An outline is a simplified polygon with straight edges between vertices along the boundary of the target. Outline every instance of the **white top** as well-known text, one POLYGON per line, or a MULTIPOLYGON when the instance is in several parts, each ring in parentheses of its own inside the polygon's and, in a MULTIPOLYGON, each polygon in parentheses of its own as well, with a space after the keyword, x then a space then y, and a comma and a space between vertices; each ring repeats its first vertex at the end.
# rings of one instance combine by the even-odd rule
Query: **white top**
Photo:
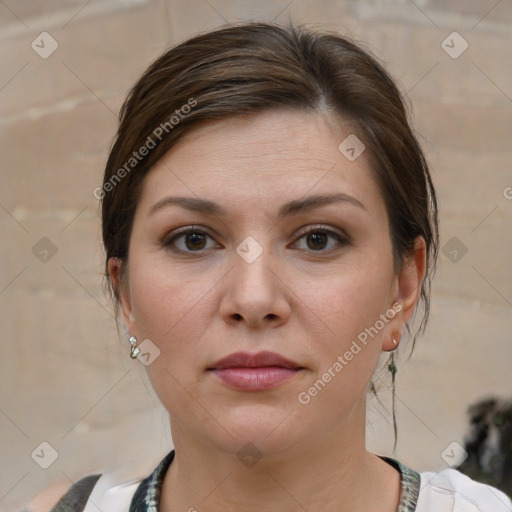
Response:
POLYGON ((503 492, 495 488, 475 481, 459 471, 449 468, 436 473, 432 471, 420 473, 421 480, 418 500, 415 512, 512 512, 512 502, 503 492))

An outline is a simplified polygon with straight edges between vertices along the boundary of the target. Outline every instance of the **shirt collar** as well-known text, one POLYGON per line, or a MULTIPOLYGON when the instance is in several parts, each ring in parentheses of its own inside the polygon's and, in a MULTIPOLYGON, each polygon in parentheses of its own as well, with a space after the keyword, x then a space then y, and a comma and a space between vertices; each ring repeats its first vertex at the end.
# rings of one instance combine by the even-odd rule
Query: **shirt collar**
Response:
MULTIPOLYGON (((130 505, 129 512, 158 512, 162 485, 167 471, 175 456, 175 450, 173 449, 168 453, 149 476, 140 483, 133 497, 130 505)), ((416 508, 420 486, 420 475, 397 460, 389 457, 378 456, 383 460, 397 469, 400 474, 401 486, 400 503, 397 512, 414 512, 416 508)))

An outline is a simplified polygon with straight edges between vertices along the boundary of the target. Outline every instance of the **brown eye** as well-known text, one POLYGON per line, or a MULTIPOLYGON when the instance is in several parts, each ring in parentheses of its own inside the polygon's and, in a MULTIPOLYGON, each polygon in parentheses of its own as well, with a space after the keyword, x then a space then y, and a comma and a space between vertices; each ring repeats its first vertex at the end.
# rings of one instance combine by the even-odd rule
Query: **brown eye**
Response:
POLYGON ((300 236, 298 240, 306 239, 306 250, 310 250, 316 252, 328 252, 337 248, 336 247, 343 246, 348 244, 348 240, 338 233, 328 229, 313 227, 308 230, 300 236), (332 244, 329 248, 329 241, 335 239, 334 248, 332 244))
POLYGON ((177 233, 162 244, 166 247, 170 246, 172 250, 179 252, 198 252, 212 247, 207 247, 208 239, 212 239, 209 235, 203 231, 197 229, 187 228, 177 233))
POLYGON ((314 250, 321 249, 325 247, 326 243, 328 243, 329 236, 324 232, 317 232, 319 231, 310 233, 306 236, 308 247, 314 250))
POLYGON ((190 232, 185 234, 185 244, 187 248, 192 250, 197 249, 203 249, 205 245, 206 238, 203 233, 197 232, 190 232))

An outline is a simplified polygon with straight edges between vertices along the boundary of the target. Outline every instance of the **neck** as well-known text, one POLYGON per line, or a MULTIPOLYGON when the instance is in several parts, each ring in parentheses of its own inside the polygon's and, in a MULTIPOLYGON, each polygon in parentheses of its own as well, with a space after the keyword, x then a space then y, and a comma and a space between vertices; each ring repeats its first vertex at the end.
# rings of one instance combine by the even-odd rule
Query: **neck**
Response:
POLYGON ((354 412, 362 418, 362 425, 353 421, 336 429, 330 428, 306 439, 301 439, 287 450, 265 454, 255 463, 244 463, 232 453, 227 452, 212 444, 197 443, 180 424, 173 422, 172 433, 176 452, 175 457, 165 477, 162 489, 160 510, 167 512, 178 510, 205 512, 222 510, 226 512, 244 511, 293 512, 304 509, 309 512, 344 511, 358 512, 366 511, 393 512, 397 510, 400 492, 400 479, 397 471, 379 458, 365 450, 364 423, 365 409, 354 412))

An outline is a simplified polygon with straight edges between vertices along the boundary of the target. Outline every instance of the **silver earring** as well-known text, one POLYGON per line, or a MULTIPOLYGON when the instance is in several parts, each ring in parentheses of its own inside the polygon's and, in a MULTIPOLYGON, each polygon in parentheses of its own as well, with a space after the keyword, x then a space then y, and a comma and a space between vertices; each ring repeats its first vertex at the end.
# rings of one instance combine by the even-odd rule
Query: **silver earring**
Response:
POLYGON ((139 355, 141 351, 140 350, 136 345, 137 341, 135 337, 133 336, 132 335, 129 339, 130 344, 131 346, 130 357, 134 359, 139 355))
POLYGON ((395 348, 398 344, 398 343, 394 336, 392 338, 393 345, 395 345, 395 348))

